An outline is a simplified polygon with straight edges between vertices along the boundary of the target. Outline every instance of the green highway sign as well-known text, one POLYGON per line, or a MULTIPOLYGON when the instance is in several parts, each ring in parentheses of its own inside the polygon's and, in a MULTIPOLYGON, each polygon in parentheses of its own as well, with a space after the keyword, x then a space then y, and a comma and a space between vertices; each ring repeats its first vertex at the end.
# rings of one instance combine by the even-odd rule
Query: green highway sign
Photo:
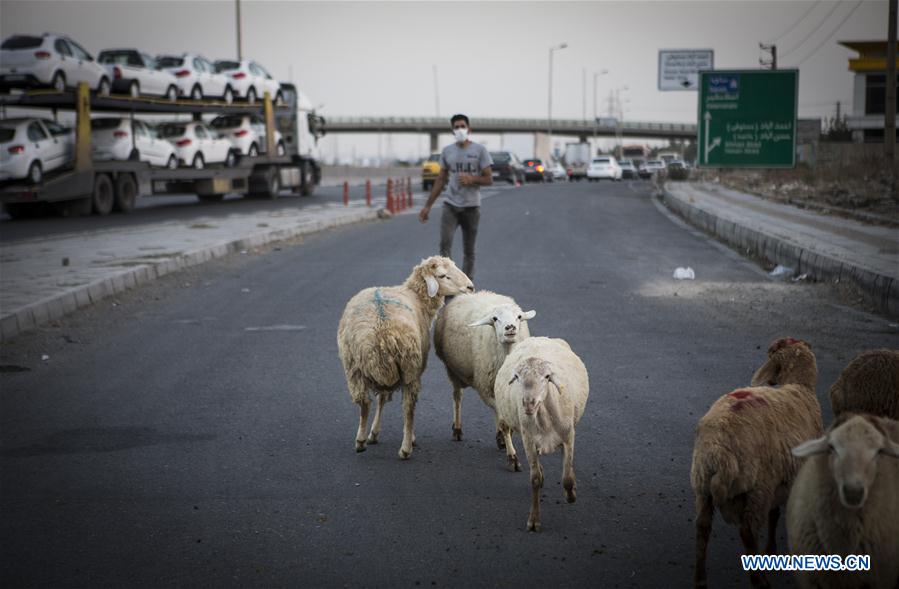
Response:
POLYGON ((798 70, 707 70, 699 72, 698 145, 697 159, 699 167, 795 167, 796 124, 798 97, 798 70))

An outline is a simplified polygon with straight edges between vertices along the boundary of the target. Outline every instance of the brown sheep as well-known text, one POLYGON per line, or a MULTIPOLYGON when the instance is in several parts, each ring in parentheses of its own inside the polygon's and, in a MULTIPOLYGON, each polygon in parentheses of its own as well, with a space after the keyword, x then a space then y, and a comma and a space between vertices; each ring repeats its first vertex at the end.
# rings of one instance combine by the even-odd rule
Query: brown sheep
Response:
MULTIPOLYGON (((757 538, 763 526, 768 525, 767 553, 776 553, 775 534, 781 506, 785 503, 799 464, 790 450, 803 441, 819 436, 822 430, 821 409, 816 397, 817 371, 816 359, 807 342, 790 338, 776 340, 769 348, 767 361, 756 371, 749 388, 738 389, 719 398, 698 422, 691 471, 691 483, 696 499, 696 558, 694 586, 707 587, 705 560, 715 507, 726 522, 739 527, 741 539, 747 554, 758 554, 757 538)), ((754 586, 769 586, 762 572, 755 572, 749 577, 754 586)))
POLYGON ((899 420, 899 351, 895 350, 882 349, 863 352, 848 364, 829 391, 831 406, 835 417, 845 412, 861 412, 899 420))

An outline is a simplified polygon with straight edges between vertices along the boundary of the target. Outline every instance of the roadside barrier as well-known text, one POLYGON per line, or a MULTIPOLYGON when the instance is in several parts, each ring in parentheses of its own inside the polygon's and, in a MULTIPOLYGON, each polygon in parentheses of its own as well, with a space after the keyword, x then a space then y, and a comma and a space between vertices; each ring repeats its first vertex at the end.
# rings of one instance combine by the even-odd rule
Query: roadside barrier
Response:
POLYGON ((366 190, 365 192, 366 206, 371 207, 372 205, 371 183, 370 179, 366 179, 366 190))
POLYGON ((348 206, 349 204, 349 185, 347 181, 345 181, 343 185, 343 198, 344 206, 348 206))

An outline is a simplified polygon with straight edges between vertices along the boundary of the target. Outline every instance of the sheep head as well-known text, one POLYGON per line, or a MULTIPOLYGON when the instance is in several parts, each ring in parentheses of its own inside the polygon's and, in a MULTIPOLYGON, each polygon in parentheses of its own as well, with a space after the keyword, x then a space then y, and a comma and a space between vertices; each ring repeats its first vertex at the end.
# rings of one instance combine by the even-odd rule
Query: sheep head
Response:
POLYGON ((506 344, 515 343, 518 339, 521 323, 531 319, 536 316, 536 311, 533 310, 525 312, 517 305, 513 304, 497 305, 486 315, 480 319, 470 324, 469 327, 474 327, 492 325, 495 331, 496 337, 498 342, 506 344))
POLYGON ((754 374, 751 381, 751 386, 772 386, 792 383, 800 380, 814 388, 816 384, 817 374, 817 367, 814 355, 808 342, 790 337, 786 337, 773 341, 768 350, 768 359, 754 374))
POLYGON ((474 291, 473 282, 454 263, 451 259, 439 256, 433 256, 423 260, 415 269, 424 283, 428 297, 433 298, 437 296, 450 296, 466 294, 474 291))
POLYGON ((509 385, 520 387, 520 397, 524 413, 528 416, 534 416, 550 393, 548 384, 552 383, 556 388, 560 388, 555 376, 551 365, 543 359, 531 357, 521 362, 515 370, 509 385))
POLYGON ((823 453, 829 453, 829 468, 837 488, 840 501, 847 509, 859 509, 864 505, 869 490, 877 475, 878 456, 882 455, 899 459, 899 445, 889 437, 883 424, 884 418, 868 415, 846 413, 836 420, 827 433, 820 438, 808 441, 794 448, 791 452, 799 458, 823 453))

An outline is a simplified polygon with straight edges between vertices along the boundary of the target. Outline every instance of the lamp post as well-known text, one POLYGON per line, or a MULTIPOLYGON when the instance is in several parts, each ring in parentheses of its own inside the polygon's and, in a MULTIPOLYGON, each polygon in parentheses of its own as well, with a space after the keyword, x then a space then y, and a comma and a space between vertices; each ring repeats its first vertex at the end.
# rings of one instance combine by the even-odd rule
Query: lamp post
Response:
POLYGON ((606 68, 593 74, 593 145, 594 150, 597 139, 597 82, 598 77, 610 73, 606 68))
POLYGON ((552 74, 553 58, 553 52, 559 50, 567 48, 567 43, 563 43, 549 48, 549 72, 548 95, 548 139, 550 152, 550 156, 552 156, 552 88, 553 78, 552 74))
POLYGON ((626 85, 615 89, 616 127, 616 137, 618 145, 618 159, 622 158, 623 149, 621 131, 621 120, 623 117, 623 109, 620 94, 623 91, 628 91, 629 87, 626 85))

